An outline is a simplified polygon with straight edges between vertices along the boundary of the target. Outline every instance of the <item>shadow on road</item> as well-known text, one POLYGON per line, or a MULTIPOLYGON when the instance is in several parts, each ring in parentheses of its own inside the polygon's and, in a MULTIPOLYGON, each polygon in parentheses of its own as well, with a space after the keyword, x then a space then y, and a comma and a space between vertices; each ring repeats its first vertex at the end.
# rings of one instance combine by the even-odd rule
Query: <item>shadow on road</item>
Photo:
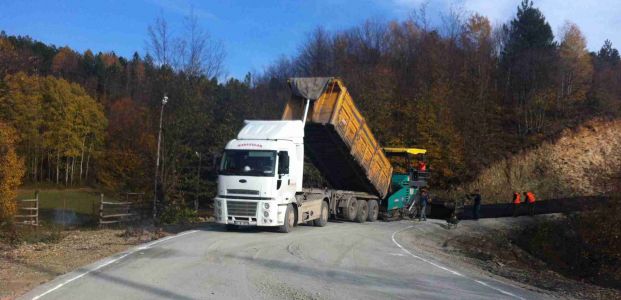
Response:
POLYGON ((423 276, 418 276, 414 277, 401 273, 392 272, 388 270, 372 269, 365 269, 357 268, 351 271, 338 267, 326 267, 329 269, 322 269, 304 264, 299 264, 282 261, 268 259, 238 256, 228 254, 224 257, 240 260, 247 264, 257 265, 265 268, 276 274, 282 271, 286 272, 290 272, 307 277, 312 281, 324 280, 333 283, 342 284, 344 288, 348 285, 371 287, 377 287, 379 290, 388 288, 394 290, 400 290, 405 293, 411 293, 415 289, 417 297, 426 298, 435 298, 441 293, 448 295, 461 295, 470 289, 472 293, 480 293, 480 290, 475 289, 473 284, 469 282, 459 285, 451 284, 440 288, 429 283, 454 282, 461 279, 448 274, 445 276, 428 273, 423 276))
MULTIPOLYGON (((147 293, 152 295, 169 299, 174 299, 189 300, 193 299, 193 298, 165 289, 150 285, 130 280, 125 278, 121 278, 104 273, 100 271, 96 271, 89 274, 89 275, 105 281, 120 285, 147 293)), ((78 269, 79 272, 86 272, 89 270, 82 269, 78 269)))

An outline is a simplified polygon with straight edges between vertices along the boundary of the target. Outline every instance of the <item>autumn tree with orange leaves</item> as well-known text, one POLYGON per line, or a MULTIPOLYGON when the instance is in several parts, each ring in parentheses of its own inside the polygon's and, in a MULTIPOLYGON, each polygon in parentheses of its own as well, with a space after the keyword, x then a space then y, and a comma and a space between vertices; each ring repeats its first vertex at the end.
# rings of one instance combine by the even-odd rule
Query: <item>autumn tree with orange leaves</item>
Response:
POLYGON ((16 204, 15 200, 17 187, 21 184, 24 173, 24 164, 22 159, 17 156, 15 149, 15 145, 17 141, 17 135, 14 129, 5 124, 0 122, 0 225, 5 222, 10 221, 16 210, 16 204))

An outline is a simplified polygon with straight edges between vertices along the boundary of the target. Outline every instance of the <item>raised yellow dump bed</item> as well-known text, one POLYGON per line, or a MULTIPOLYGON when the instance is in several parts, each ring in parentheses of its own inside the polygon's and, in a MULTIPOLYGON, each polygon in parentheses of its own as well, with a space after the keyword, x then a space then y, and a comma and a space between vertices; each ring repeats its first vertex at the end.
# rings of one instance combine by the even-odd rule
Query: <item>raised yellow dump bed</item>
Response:
POLYGON ((292 96, 285 108, 282 120, 298 120, 303 119, 306 101, 310 100, 309 110, 306 118, 305 133, 305 150, 308 156, 333 188, 342 190, 361 191, 385 197, 388 192, 393 168, 368 126, 363 116, 359 112, 341 79, 321 77, 323 78, 290 78, 289 83, 292 90, 292 96))

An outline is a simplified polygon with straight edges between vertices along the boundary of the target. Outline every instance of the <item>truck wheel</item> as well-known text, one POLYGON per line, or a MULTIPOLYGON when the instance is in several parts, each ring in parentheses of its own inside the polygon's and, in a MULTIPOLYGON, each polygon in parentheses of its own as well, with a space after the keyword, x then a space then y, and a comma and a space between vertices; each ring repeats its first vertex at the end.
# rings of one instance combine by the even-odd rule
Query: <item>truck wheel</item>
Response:
POLYGON ((322 201, 321 214, 319 219, 313 220, 313 225, 319 227, 323 227, 327 225, 329 215, 329 211, 327 203, 324 201, 322 201))
POLYGON ((377 201, 375 200, 371 200, 367 202, 368 206, 368 214, 367 221, 372 222, 376 221, 378 218, 379 211, 379 207, 377 201))
POLYGON ((358 202, 356 198, 353 198, 349 199, 348 205, 345 209, 345 213, 344 215, 345 219, 349 220, 350 221, 354 221, 357 215, 358 209, 358 202))
POLYGON ((290 203, 287 207, 285 214, 284 225, 279 226, 279 231, 283 233, 287 233, 291 231, 293 228, 295 224, 295 215, 293 207, 290 203))
POLYGON ((368 206, 365 200, 358 200, 357 202, 358 209, 355 220, 359 223, 364 223, 367 219, 369 211, 368 210, 368 206))

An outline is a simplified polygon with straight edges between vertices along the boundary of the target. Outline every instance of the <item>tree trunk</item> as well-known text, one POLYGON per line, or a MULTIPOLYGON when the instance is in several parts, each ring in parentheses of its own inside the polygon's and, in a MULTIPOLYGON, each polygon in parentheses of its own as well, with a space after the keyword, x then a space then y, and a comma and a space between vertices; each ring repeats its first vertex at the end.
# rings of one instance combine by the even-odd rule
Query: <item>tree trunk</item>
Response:
POLYGON ((39 182, 43 182, 44 180, 44 168, 45 152, 43 151, 40 152, 41 156, 39 166, 39 182))
POLYGON ((87 155, 86 167, 84 181, 87 182, 88 180, 89 165, 92 148, 92 145, 90 145, 88 150, 87 155))
POLYGON ((47 160, 48 176, 48 182, 51 182, 51 168, 52 170, 51 163, 51 154, 49 150, 48 151, 47 156, 47 160))
POLYGON ((58 186, 59 182, 59 177, 60 167, 59 169, 60 163, 60 154, 58 150, 57 154, 56 169, 56 183, 58 186))
POLYGON ((80 168, 79 179, 80 183, 82 182, 83 168, 84 155, 85 149, 85 142, 86 136, 83 140, 82 145, 82 150, 80 158, 80 168))
POLYGON ((74 176, 75 157, 76 156, 72 157, 71 170, 71 172, 70 185, 73 186, 74 176))
POLYGON ((38 167, 38 158, 35 150, 33 157, 34 155, 33 172, 33 182, 36 183, 37 183, 38 167))
POLYGON ((68 181, 69 177, 68 179, 69 173, 69 157, 66 157, 65 160, 65 186, 68 186, 68 181))

